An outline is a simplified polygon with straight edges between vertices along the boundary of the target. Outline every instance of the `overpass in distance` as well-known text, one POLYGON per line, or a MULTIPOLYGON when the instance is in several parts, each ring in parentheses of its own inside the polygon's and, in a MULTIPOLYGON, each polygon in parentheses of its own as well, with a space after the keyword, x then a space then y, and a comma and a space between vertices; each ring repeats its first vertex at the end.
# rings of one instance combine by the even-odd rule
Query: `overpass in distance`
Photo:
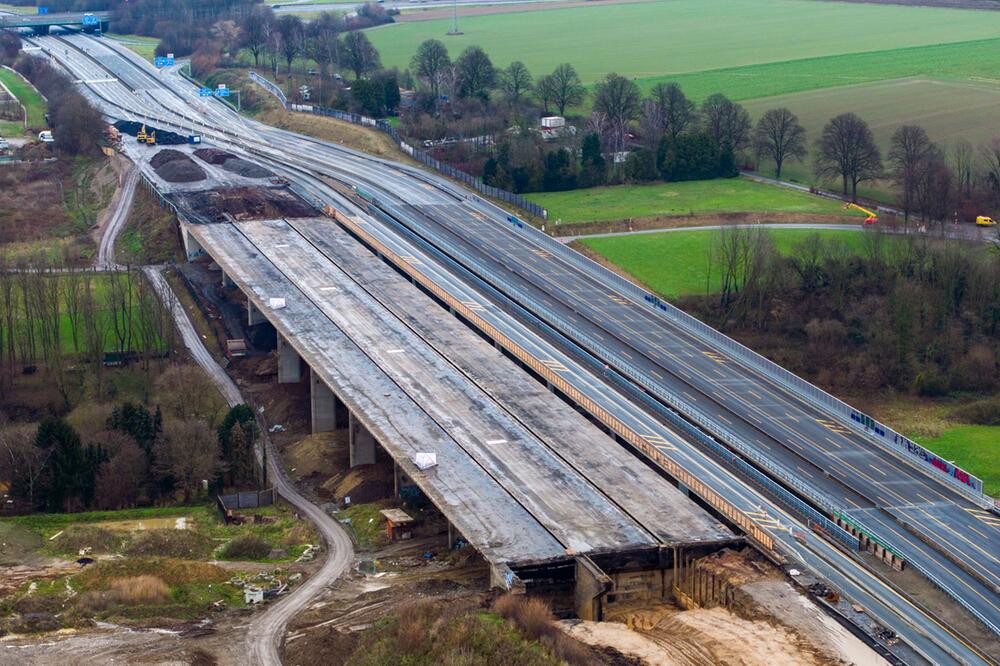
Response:
POLYGON ((74 12, 26 15, 0 13, 0 29, 29 29, 38 34, 47 34, 52 27, 69 28, 80 28, 86 32, 98 31, 107 32, 112 12, 104 11, 95 12, 74 12))
MULTIPOLYGON (((62 43, 51 43, 48 51, 82 81, 114 75, 119 82, 87 88, 110 116, 153 119, 182 129, 194 128, 223 146, 242 150, 287 176, 304 196, 320 205, 331 205, 338 227, 351 233, 588 414, 608 432, 649 459, 774 558, 809 569, 863 606, 870 617, 896 632, 918 658, 930 662, 991 663, 997 623, 997 521, 982 493, 960 487, 952 468, 947 478, 911 454, 905 443, 883 441, 892 431, 817 396, 714 332, 706 332, 656 300, 460 188, 429 174, 240 119, 219 104, 196 99, 194 88, 169 69, 159 75, 136 57, 87 37, 77 36, 66 54, 62 43), (976 648, 938 619, 936 610, 896 592, 890 567, 911 567, 935 583, 987 628, 986 650, 976 648), (852 537, 871 547, 886 564, 854 556, 832 543, 849 543, 852 537), (807 528, 801 542, 788 534, 797 524, 807 528), (822 525, 831 541, 807 530, 811 524, 822 525)), ((281 289, 306 291, 311 278, 291 266, 299 262, 265 251, 264 233, 275 240, 313 234, 308 245, 322 248, 314 229, 293 220, 251 230, 256 248, 275 265, 287 265, 281 289)), ((184 229, 192 248, 204 248, 222 264, 246 242, 226 229, 240 225, 186 225, 184 229)), ((229 274, 249 294, 273 277, 273 267, 254 276, 240 273, 249 264, 231 259, 229 274)), ((580 488, 599 483, 585 470, 580 488)), ((288 328, 287 342, 294 344, 300 331, 288 328)), ((528 436, 524 452, 540 446, 528 436)), ((314 251, 302 245, 302 262, 314 251)), ((314 255, 317 271, 325 260, 314 255)))

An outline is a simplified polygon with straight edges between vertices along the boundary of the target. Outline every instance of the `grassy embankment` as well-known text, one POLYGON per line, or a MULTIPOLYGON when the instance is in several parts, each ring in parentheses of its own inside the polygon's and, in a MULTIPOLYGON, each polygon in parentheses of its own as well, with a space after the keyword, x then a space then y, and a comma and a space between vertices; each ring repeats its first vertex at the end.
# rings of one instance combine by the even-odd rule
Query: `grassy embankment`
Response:
MULTIPOLYGON (((16 73, 8 69, 0 68, 0 81, 18 100, 27 110, 28 127, 32 129, 37 128, 44 128, 46 125, 44 116, 47 110, 47 106, 45 101, 34 88, 16 73)), ((21 135, 27 131, 22 122, 10 121, 0 121, 0 135, 8 137, 21 135)))
POLYGON ((105 35, 108 38, 122 43, 125 47, 151 62, 153 61, 155 54, 155 49, 159 44, 160 40, 156 38, 138 35, 124 34, 115 34, 109 33, 105 35))

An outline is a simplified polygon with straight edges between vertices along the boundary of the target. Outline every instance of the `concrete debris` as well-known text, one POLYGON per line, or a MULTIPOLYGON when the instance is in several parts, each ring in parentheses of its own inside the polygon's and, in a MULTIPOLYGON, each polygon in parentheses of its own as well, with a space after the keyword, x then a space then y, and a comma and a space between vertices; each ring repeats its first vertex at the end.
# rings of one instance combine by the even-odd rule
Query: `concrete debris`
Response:
POLYGON ((272 297, 268 299, 268 306, 273 310, 282 309, 286 307, 286 301, 284 298, 276 297, 272 297))
POLYGON ((309 544, 306 548, 302 554, 297 560, 297 562, 305 562, 312 561, 318 553, 320 551, 320 547, 315 545, 309 544))
POLYGON ((414 464, 421 470, 425 470, 437 466, 437 461, 436 454, 431 452, 418 452, 414 455, 413 460, 414 464))

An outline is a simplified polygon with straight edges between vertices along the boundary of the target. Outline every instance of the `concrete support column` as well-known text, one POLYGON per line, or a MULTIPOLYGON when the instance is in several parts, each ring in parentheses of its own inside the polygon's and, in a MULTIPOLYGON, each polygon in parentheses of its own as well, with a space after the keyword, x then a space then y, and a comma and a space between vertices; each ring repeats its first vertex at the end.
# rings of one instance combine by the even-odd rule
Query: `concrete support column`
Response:
POLYGON ((450 521, 447 521, 448 533, 448 546, 449 550, 453 549, 455 544, 456 535, 456 531, 450 521))
POLYGON ((375 438, 352 412, 349 412, 349 456, 351 468, 361 465, 374 464, 376 443, 375 438))
POLYGON ((266 318, 257 308, 248 296, 247 300, 248 320, 248 325, 253 326, 265 322, 266 318))
POLYGON ((312 433, 324 432, 334 430, 336 426, 336 396, 310 367, 310 384, 311 390, 310 394, 311 410, 312 433))
POLYGON ((292 346, 286 341, 282 335, 278 334, 277 339, 278 363, 278 383, 297 383, 301 381, 301 359, 292 346))
POLYGON ((222 272, 222 287, 227 288, 236 287, 235 283, 223 269, 222 272))
POLYGON ((182 224, 181 227, 181 233, 186 257, 189 261, 205 254, 204 250, 197 240, 189 233, 186 226, 182 224))
POLYGON ((592 621, 599 621, 603 620, 604 600, 607 593, 614 588, 613 580, 606 574, 589 558, 585 556, 578 556, 575 562, 575 586, 574 593, 575 609, 578 619, 592 621))

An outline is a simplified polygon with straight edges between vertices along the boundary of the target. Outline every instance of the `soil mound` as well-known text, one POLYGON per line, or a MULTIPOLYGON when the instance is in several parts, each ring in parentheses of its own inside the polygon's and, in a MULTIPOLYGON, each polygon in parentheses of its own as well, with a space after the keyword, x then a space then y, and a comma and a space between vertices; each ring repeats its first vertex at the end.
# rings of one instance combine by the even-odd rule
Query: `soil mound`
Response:
POLYGON ((187 183, 205 180, 207 176, 206 172, 187 155, 176 150, 166 149, 156 154, 150 162, 160 177, 169 182, 178 183, 187 183))
POLYGON ((203 148, 195 151, 195 156, 209 164, 220 166, 227 171, 248 178, 269 178, 274 176, 273 172, 257 164, 244 159, 225 151, 211 148, 203 148))

